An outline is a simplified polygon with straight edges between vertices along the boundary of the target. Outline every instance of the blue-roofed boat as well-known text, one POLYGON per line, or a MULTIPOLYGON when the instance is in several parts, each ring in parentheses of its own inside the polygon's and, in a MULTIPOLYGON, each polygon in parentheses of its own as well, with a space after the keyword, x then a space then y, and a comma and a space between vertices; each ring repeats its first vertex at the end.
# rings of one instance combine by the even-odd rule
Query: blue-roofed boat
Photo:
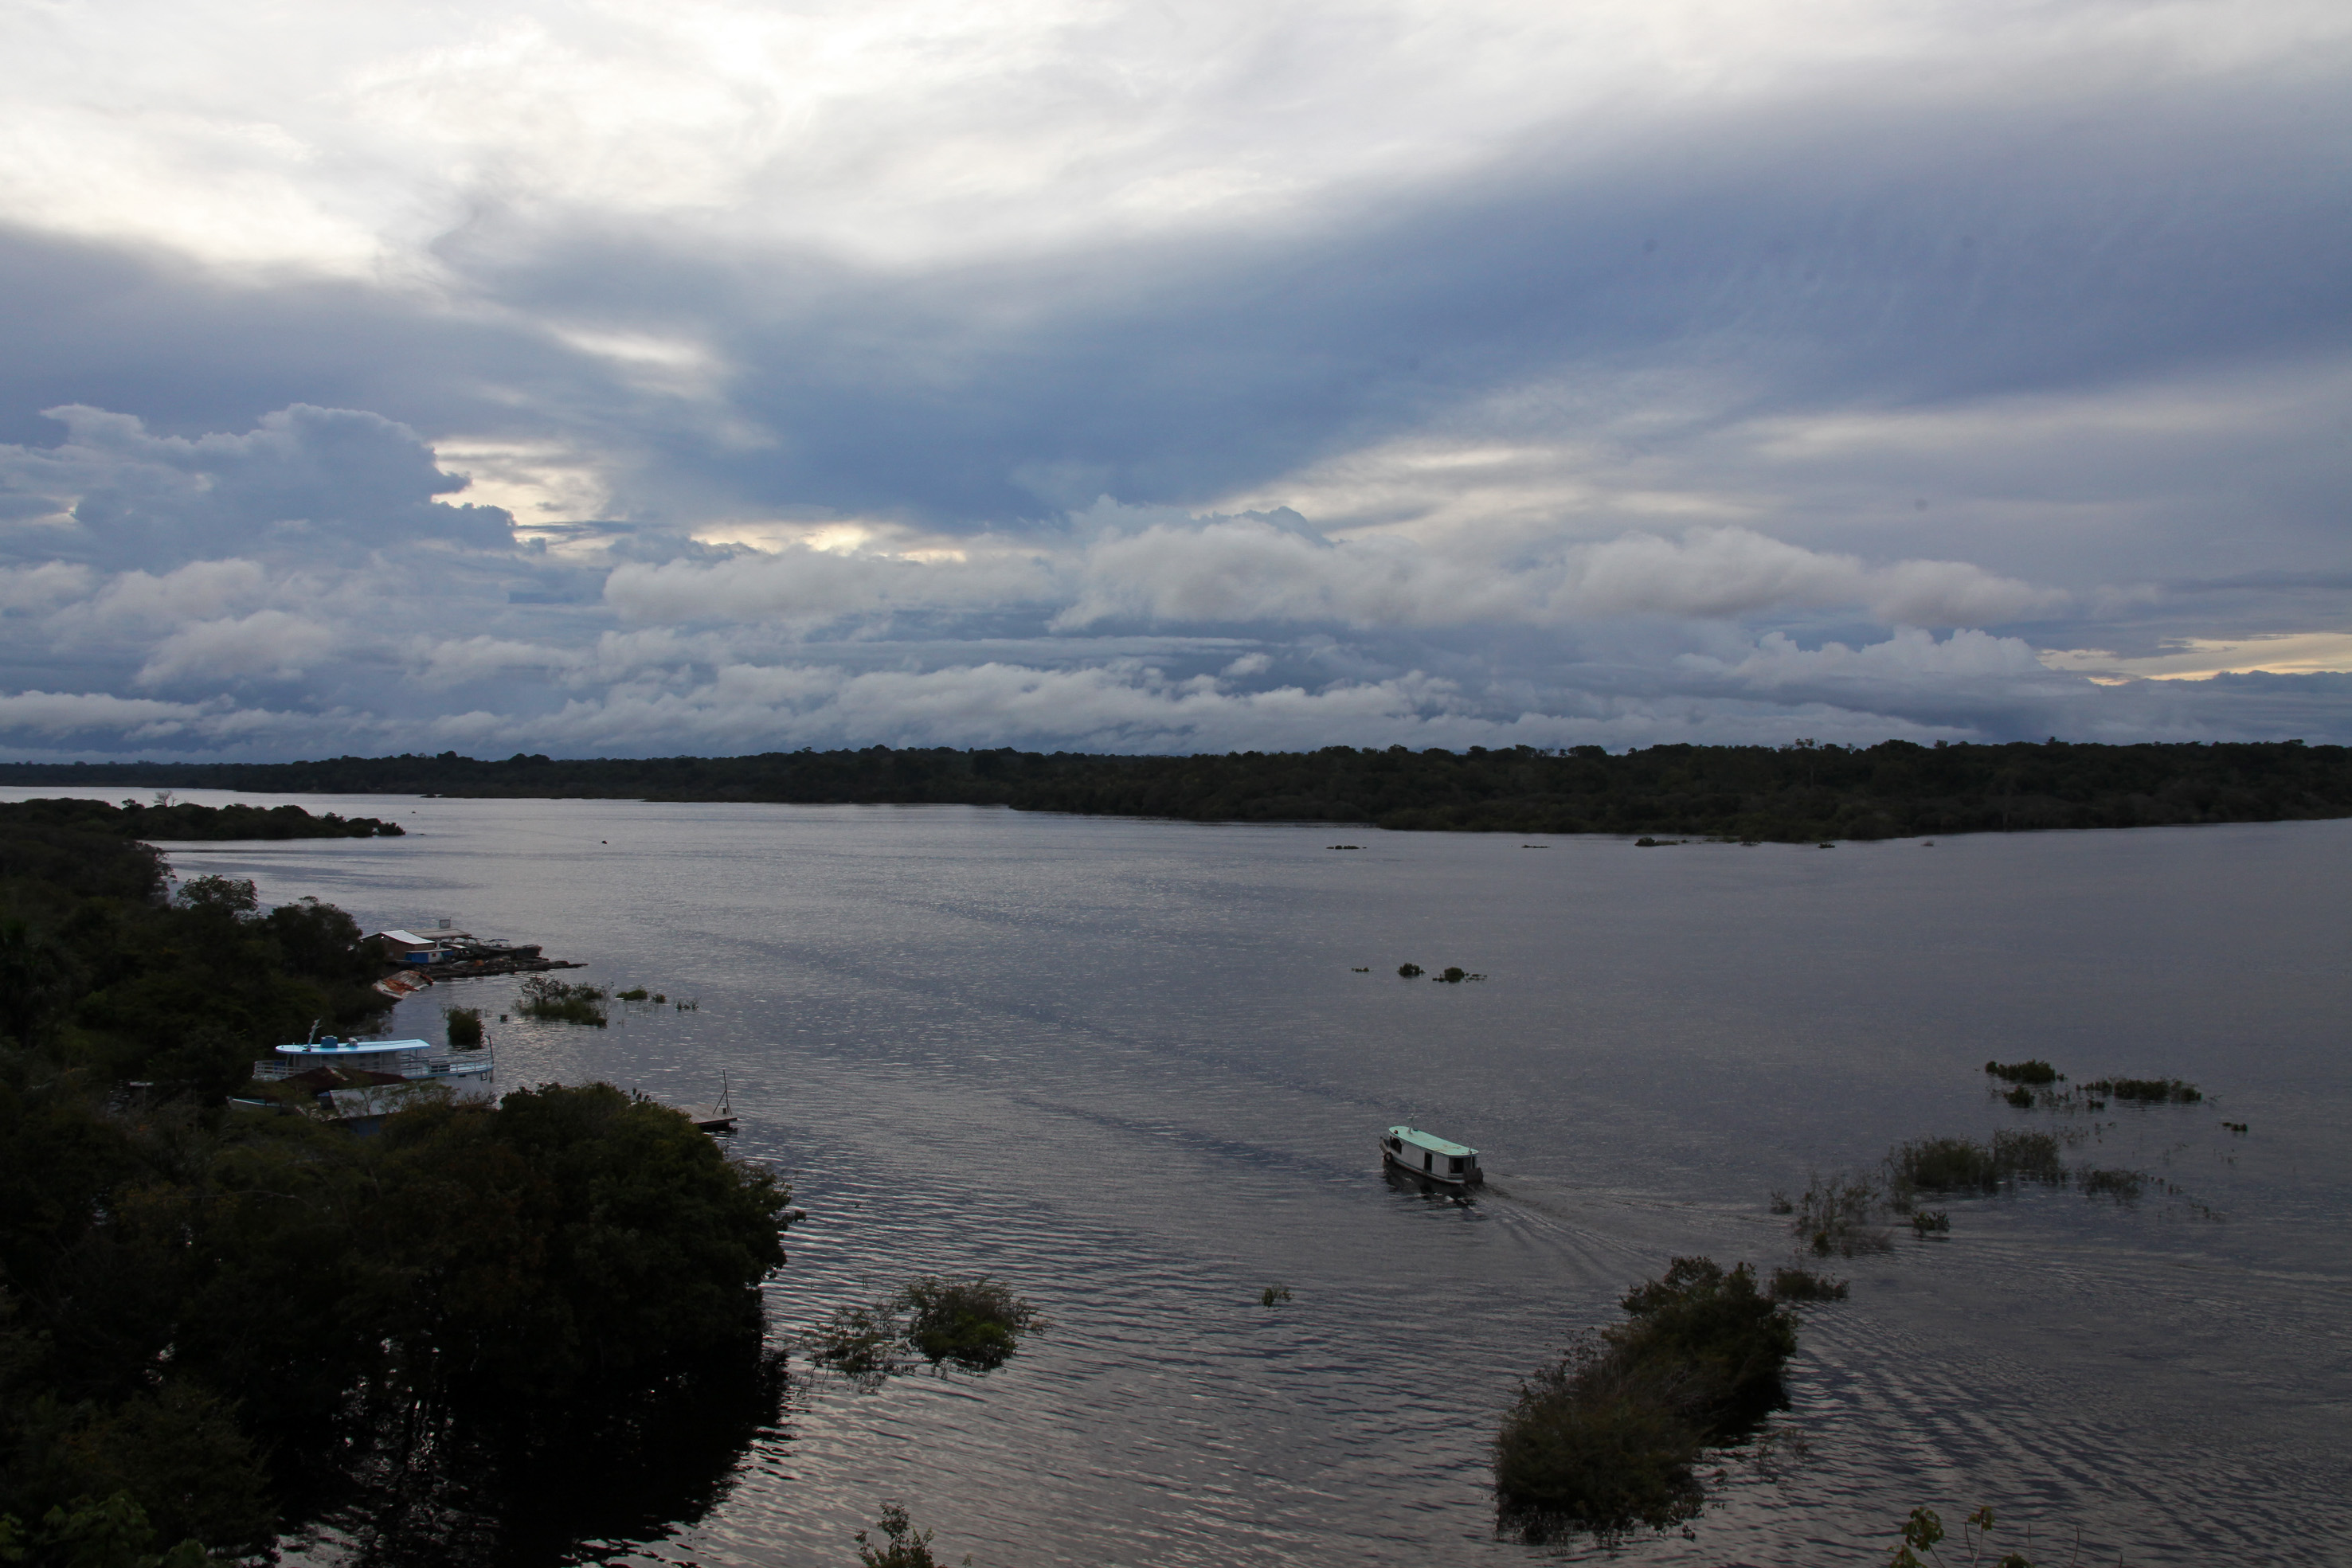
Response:
POLYGON ((1381 1142, 1384 1165, 1429 1180, 1453 1186, 1467 1186, 1483 1184, 1484 1176, 1478 1163, 1477 1150, 1409 1126, 1390 1126, 1381 1142))

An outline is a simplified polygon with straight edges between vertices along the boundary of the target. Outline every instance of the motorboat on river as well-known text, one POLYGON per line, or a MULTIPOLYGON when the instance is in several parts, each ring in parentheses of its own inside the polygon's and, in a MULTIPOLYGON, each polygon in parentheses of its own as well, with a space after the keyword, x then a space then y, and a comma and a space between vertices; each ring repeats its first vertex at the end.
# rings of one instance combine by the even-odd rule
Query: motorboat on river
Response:
POLYGON ((1452 1186, 1468 1186, 1484 1184, 1476 1150, 1407 1125, 1390 1126, 1381 1142, 1384 1165, 1426 1179, 1452 1186))

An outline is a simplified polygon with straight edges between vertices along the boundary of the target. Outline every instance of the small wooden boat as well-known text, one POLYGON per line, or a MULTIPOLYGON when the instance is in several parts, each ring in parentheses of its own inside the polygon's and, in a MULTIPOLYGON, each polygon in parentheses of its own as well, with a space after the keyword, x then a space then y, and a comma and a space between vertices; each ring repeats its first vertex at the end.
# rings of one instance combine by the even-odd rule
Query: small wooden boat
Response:
POLYGON ((1464 1186, 1484 1184, 1476 1150, 1407 1125, 1390 1126, 1381 1142, 1383 1164, 1434 1182, 1464 1186))

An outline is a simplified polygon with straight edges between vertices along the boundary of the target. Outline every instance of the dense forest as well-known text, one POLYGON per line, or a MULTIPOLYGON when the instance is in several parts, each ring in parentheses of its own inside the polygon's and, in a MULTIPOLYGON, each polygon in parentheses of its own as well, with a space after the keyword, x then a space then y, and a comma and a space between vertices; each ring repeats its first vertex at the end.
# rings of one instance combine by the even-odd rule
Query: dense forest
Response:
POLYGON ((940 748, 803 751, 730 758, 559 760, 533 754, 481 761, 450 753, 274 764, 0 764, 0 784, 232 789, 257 791, 812 803, 966 803, 1042 810, 1215 821, 1365 821, 1383 828, 1538 833, 1690 834, 1794 841, 2013 831, 2315 819, 2352 815, 2352 755, 2343 747, 2277 743, 2087 745, 2051 742, 1924 747, 1897 739, 1865 747, 1797 742, 1781 747, 1667 745, 1612 756, 1600 747, 1413 751, 1328 747, 1313 752, 1146 757, 940 748))
MULTIPOLYGON (((530 1089, 470 1106, 427 1093, 364 1139, 315 1115, 241 1111, 225 1103, 271 1046, 325 1025, 363 1031, 390 1003, 371 988, 382 969, 347 914, 310 899, 265 910, 249 882, 199 876, 173 888, 163 855, 103 818, 62 814, 37 803, 0 807, 0 1561, 43 1568, 184 1568, 264 1550, 286 1526, 327 1517, 355 1536, 441 1532, 422 1555, 487 1561, 483 1542, 449 1539, 467 1518, 527 1530, 533 1499, 562 1498, 569 1531, 667 1479, 688 1489, 711 1483, 695 1456, 772 1419, 779 1385, 763 1338, 756 1284, 777 1265, 788 1193, 765 1174, 732 1162, 679 1113, 604 1085, 530 1089), (520 1503, 469 1512, 451 1500, 496 1482, 520 1503)), ((646 1511, 673 1517, 680 1500, 661 1496, 646 1511)))

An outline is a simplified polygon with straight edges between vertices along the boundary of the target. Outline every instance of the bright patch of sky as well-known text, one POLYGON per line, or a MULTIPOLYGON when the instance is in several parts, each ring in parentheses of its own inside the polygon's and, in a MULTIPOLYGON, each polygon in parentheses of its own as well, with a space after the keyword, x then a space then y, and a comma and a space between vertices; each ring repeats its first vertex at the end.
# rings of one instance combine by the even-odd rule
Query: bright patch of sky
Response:
POLYGON ((323 11, 184 1, 19 5, 0 16, 13 71, 0 131, 0 756, 288 756, 392 749, 639 753, 882 742, 1125 749, 2026 737, 2352 739, 2351 309, 2352 11, 2318 4, 2056 3, 1225 4, 388 5, 323 11))

